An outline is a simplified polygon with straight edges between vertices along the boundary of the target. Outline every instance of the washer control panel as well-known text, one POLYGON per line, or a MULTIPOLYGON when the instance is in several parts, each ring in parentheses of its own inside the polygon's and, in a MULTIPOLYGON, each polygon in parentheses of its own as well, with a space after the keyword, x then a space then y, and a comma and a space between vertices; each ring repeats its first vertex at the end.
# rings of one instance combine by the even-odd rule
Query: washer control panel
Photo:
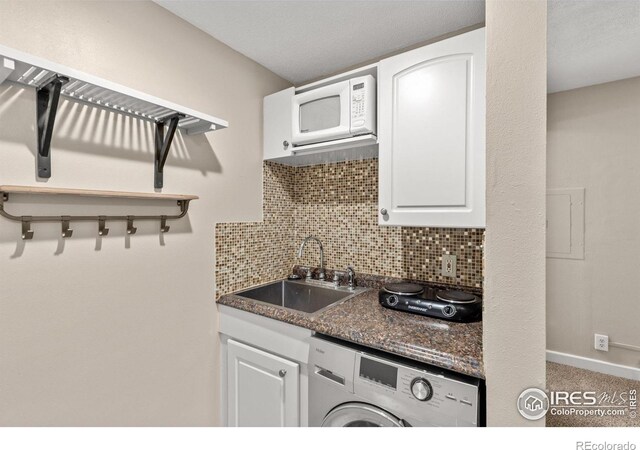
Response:
POLYGON ((401 408, 406 418, 413 417, 440 426, 478 426, 479 390, 477 385, 447 377, 441 374, 391 361, 359 351, 356 355, 356 364, 354 378, 354 391, 356 395, 369 399, 380 407, 395 410, 401 408))

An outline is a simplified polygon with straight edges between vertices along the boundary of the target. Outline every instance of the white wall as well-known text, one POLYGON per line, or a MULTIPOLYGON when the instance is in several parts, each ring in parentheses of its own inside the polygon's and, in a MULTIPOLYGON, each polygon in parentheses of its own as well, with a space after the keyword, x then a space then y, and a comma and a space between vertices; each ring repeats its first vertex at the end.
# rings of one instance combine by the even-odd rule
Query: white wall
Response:
POLYGON ((488 0, 486 4, 487 48, 487 222, 485 258, 484 356, 487 384, 488 426, 518 425, 544 425, 544 420, 530 422, 521 417, 516 408, 517 397, 526 387, 545 387, 545 164, 546 106, 546 2, 533 0, 507 2, 499 0, 488 0))
MULTIPOLYGON (((0 425, 215 425, 218 419, 217 366, 217 320, 214 299, 214 222, 261 219, 261 113, 263 96, 287 87, 287 82, 150 2, 0 2, 0 43, 228 120, 231 128, 202 136, 177 138, 165 169, 165 192, 197 194, 202 198, 193 202, 188 218, 171 223, 172 229, 164 238, 159 236, 157 223, 138 223, 138 234, 126 239, 123 223, 112 223, 110 236, 97 240, 96 224, 73 224, 74 237, 62 241, 58 224, 36 224, 34 241, 22 242, 19 224, 0 218, 0 425)), ((153 192, 153 127, 85 106, 63 103, 52 142, 52 178, 47 182, 35 179, 35 91, 6 83, 0 86, 0 183, 153 192)), ((98 209, 87 201, 72 200, 63 205, 19 205, 27 198, 12 197, 5 207, 12 212, 75 212, 165 210, 163 204, 127 202, 101 202, 98 209)))
POLYGON ((637 319, 640 315, 638 260, 640 253, 640 235, 637 230, 640 219, 640 179, 637 172, 640 166, 640 77, 552 94, 548 98, 547 181, 549 188, 585 187, 585 260, 547 259, 547 349, 619 364, 640 367, 640 352, 611 347, 609 353, 594 350, 594 333, 610 335, 611 341, 640 346, 637 319))

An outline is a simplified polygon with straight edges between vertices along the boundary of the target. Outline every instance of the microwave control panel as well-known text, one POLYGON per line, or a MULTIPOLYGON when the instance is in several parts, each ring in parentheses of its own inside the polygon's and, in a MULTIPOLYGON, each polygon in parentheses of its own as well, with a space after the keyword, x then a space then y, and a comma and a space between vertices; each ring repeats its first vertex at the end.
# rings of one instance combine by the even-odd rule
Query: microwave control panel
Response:
POLYGON ((375 133, 375 127, 374 123, 375 117, 375 79, 370 75, 362 77, 354 78, 350 80, 351 114, 351 131, 352 135, 370 133, 375 133))
POLYGON ((360 119, 364 119, 364 104, 365 100, 364 89, 364 82, 361 82, 352 86, 352 119, 355 120, 360 119))

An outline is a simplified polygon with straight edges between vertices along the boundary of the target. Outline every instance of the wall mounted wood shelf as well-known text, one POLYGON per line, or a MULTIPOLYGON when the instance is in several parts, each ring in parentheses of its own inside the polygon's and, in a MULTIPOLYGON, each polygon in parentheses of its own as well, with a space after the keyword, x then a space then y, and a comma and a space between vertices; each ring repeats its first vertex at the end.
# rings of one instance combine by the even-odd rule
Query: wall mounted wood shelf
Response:
POLYGON ((0 84, 6 80, 35 88, 37 93, 38 171, 40 177, 48 179, 51 175, 51 158, 50 147, 59 98, 60 96, 152 122, 156 123, 155 156, 155 188, 161 188, 163 184, 163 170, 176 129, 190 135, 200 134, 229 127, 227 121, 191 109, 100 78, 52 62, 11 48, 0 45, 0 84))
POLYGON ((55 188, 31 186, 2 185, 0 189, 0 215, 10 220, 22 223, 22 239, 27 240, 33 238, 34 233, 29 226, 33 222, 60 222, 62 227, 62 238, 72 237, 73 231, 70 227, 70 221, 96 221, 98 225, 98 235, 105 236, 110 232, 106 225, 106 221, 127 221, 127 234, 134 234, 138 230, 134 226, 134 221, 147 220, 158 220, 160 224, 160 231, 165 234, 170 228, 167 224, 167 220, 173 220, 181 218, 187 214, 190 201, 200 198, 194 195, 125 192, 115 191, 55 188), (78 215, 42 216, 17 216, 6 212, 4 205, 9 199, 12 194, 26 195, 50 195, 77 196, 99 198, 111 198, 147 200, 161 200, 176 201, 180 211, 177 215, 112 215, 82 216, 78 215))

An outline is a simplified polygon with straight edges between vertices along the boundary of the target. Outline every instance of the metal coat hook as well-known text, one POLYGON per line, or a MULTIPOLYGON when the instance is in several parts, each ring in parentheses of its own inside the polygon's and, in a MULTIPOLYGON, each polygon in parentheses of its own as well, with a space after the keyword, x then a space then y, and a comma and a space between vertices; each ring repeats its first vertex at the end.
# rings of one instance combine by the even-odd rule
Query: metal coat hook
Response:
POLYGON ((163 233, 165 233, 169 231, 170 230, 170 226, 166 225, 167 218, 164 214, 162 217, 161 215, 160 231, 163 233))
POLYGON ((73 229, 70 229, 70 216, 61 216, 62 233, 61 233, 63 238, 67 238, 71 237, 73 233, 73 229))
POLYGON ((31 230, 30 225, 31 216, 23 216, 22 219, 22 232, 21 236, 23 240, 29 240, 33 238, 34 232, 35 231, 31 230))
POLYGON ((137 232, 137 228, 133 226, 133 221, 134 223, 135 216, 127 216, 127 234, 132 235, 136 233, 137 232))
POLYGON ((109 228, 106 227, 106 216, 98 216, 98 232, 99 236, 105 236, 109 234, 109 228))

